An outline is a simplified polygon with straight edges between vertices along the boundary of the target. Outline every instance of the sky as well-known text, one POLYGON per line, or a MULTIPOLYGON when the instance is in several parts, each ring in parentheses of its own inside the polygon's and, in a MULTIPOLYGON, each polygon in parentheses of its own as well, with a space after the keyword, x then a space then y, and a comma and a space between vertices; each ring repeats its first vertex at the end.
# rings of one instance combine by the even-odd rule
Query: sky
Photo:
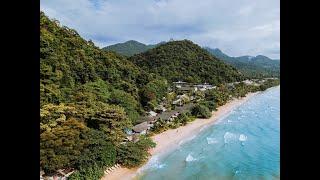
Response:
POLYGON ((280 59, 280 0, 42 0, 40 4, 40 9, 50 18, 60 21, 60 24, 67 26, 76 30, 81 36, 87 40, 91 39, 97 46, 102 47, 131 40, 135 40, 147 44, 154 44, 172 39, 177 40, 188 39, 198 44, 203 47, 218 48, 230 56, 237 56, 248 55, 253 56, 260 55, 264 55, 274 59, 280 59))

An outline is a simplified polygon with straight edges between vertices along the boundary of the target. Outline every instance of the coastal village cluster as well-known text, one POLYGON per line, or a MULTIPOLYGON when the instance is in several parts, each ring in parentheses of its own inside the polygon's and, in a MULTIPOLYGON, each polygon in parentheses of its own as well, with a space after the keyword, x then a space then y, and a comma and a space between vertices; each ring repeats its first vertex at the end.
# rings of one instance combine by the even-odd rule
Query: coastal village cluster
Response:
POLYGON ((141 123, 136 125, 130 130, 126 132, 128 135, 126 140, 133 141, 138 141, 138 135, 143 135, 148 133, 148 132, 153 126, 156 121, 160 119, 164 120, 168 123, 172 122, 176 118, 182 113, 190 110, 193 106, 193 102, 201 100, 196 97, 195 93, 198 91, 203 91, 216 88, 216 86, 211 85, 207 83, 201 84, 192 84, 185 82, 180 81, 174 82, 172 88, 169 88, 170 93, 176 93, 177 95, 175 99, 170 106, 174 107, 173 111, 166 108, 168 104, 167 105, 164 96, 163 100, 154 110, 147 112, 147 115, 141 118, 141 123))
MULTIPOLYGON (((164 96, 163 101, 153 110, 146 113, 148 114, 140 119, 141 123, 137 124, 130 131, 129 128, 126 132, 127 136, 127 140, 135 142, 138 141, 139 135, 143 135, 147 134, 154 125, 154 123, 160 119, 166 121, 166 123, 170 123, 182 113, 188 111, 192 108, 194 103, 203 100, 197 96, 197 92, 203 92, 207 90, 214 89, 217 87, 208 83, 198 84, 193 84, 181 81, 173 82, 173 86, 169 89, 170 93, 177 93, 175 100, 173 100, 171 106, 174 107, 171 111, 167 109, 168 103, 167 105, 164 96)), ((241 81, 245 84, 248 85, 258 86, 264 82, 269 79, 276 79, 274 78, 267 78, 263 79, 254 79, 241 81)), ((241 82, 234 82, 232 83, 228 83, 227 87, 231 89, 237 84, 241 82)))

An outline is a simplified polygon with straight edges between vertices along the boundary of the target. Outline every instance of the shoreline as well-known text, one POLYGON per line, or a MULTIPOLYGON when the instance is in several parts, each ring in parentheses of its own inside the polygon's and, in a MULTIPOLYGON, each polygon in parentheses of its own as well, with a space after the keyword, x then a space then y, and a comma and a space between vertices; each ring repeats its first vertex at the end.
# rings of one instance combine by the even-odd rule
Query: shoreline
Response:
MULTIPOLYGON (((150 149, 150 155, 149 160, 156 155, 165 153, 173 150, 179 147, 181 143, 185 142, 196 136, 202 129, 206 128, 212 125, 222 118, 228 115, 231 111, 239 106, 244 103, 252 97, 261 92, 261 91, 252 93, 248 93, 245 97, 234 99, 230 101, 224 105, 217 108, 217 111, 212 111, 212 116, 208 119, 202 119, 198 118, 184 126, 180 126, 179 128, 174 129, 170 129, 159 134, 157 134, 151 137, 153 141, 157 144, 155 148, 150 149)), ((122 167, 115 170, 109 174, 102 177, 101 180, 119 180, 117 179, 126 180, 132 180, 138 173, 141 167, 129 169, 122 167)))

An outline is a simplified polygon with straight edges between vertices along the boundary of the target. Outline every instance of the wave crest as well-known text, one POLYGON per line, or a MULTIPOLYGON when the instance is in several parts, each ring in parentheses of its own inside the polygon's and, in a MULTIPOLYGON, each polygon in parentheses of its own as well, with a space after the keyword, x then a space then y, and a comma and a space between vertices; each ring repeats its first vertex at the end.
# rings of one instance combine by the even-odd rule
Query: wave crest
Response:
POLYGON ((243 135, 245 134, 240 134, 239 139, 239 141, 243 141, 242 142, 247 140, 247 136, 243 135))
POLYGON ((236 140, 236 135, 232 133, 228 132, 227 131, 224 135, 224 143, 228 143, 234 140, 235 138, 236 140))
POLYGON ((189 155, 187 156, 185 161, 187 162, 191 162, 196 160, 191 154, 187 154, 189 155))
POLYGON ((216 138, 212 138, 208 137, 205 139, 207 139, 207 143, 210 144, 214 144, 219 142, 216 138))

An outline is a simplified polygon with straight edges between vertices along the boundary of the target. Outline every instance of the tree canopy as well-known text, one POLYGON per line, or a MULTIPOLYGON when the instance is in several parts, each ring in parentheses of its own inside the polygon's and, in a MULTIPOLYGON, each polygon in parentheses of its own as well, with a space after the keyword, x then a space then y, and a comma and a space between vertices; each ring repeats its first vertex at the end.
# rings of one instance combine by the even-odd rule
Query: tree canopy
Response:
MULTIPOLYGON (((40 11, 40 149, 40 167, 48 174, 64 168, 74 168, 78 171, 70 179, 99 179, 103 174, 103 168, 117 164, 118 147, 126 138, 125 129, 132 127, 136 120, 144 111, 141 99, 141 88, 152 89, 150 85, 157 82, 157 76, 145 72, 121 55, 101 50, 90 41, 85 40, 74 30, 61 25, 55 20, 50 20, 44 13, 40 11)), ((164 88, 154 90, 156 97, 160 97, 164 88)), ((148 152, 145 147, 139 151, 148 152)), ((167 87, 163 80, 163 86, 167 87)))
POLYGON ((181 80, 196 83, 202 83, 207 82, 213 84, 217 84, 225 82, 229 82, 238 81, 243 79, 243 75, 236 70, 235 68, 212 56, 207 51, 203 49, 199 46, 188 40, 184 40, 180 41, 173 41, 162 44, 143 53, 137 54, 129 58, 129 60, 136 64, 144 70, 161 76, 167 79, 169 82, 181 80))

